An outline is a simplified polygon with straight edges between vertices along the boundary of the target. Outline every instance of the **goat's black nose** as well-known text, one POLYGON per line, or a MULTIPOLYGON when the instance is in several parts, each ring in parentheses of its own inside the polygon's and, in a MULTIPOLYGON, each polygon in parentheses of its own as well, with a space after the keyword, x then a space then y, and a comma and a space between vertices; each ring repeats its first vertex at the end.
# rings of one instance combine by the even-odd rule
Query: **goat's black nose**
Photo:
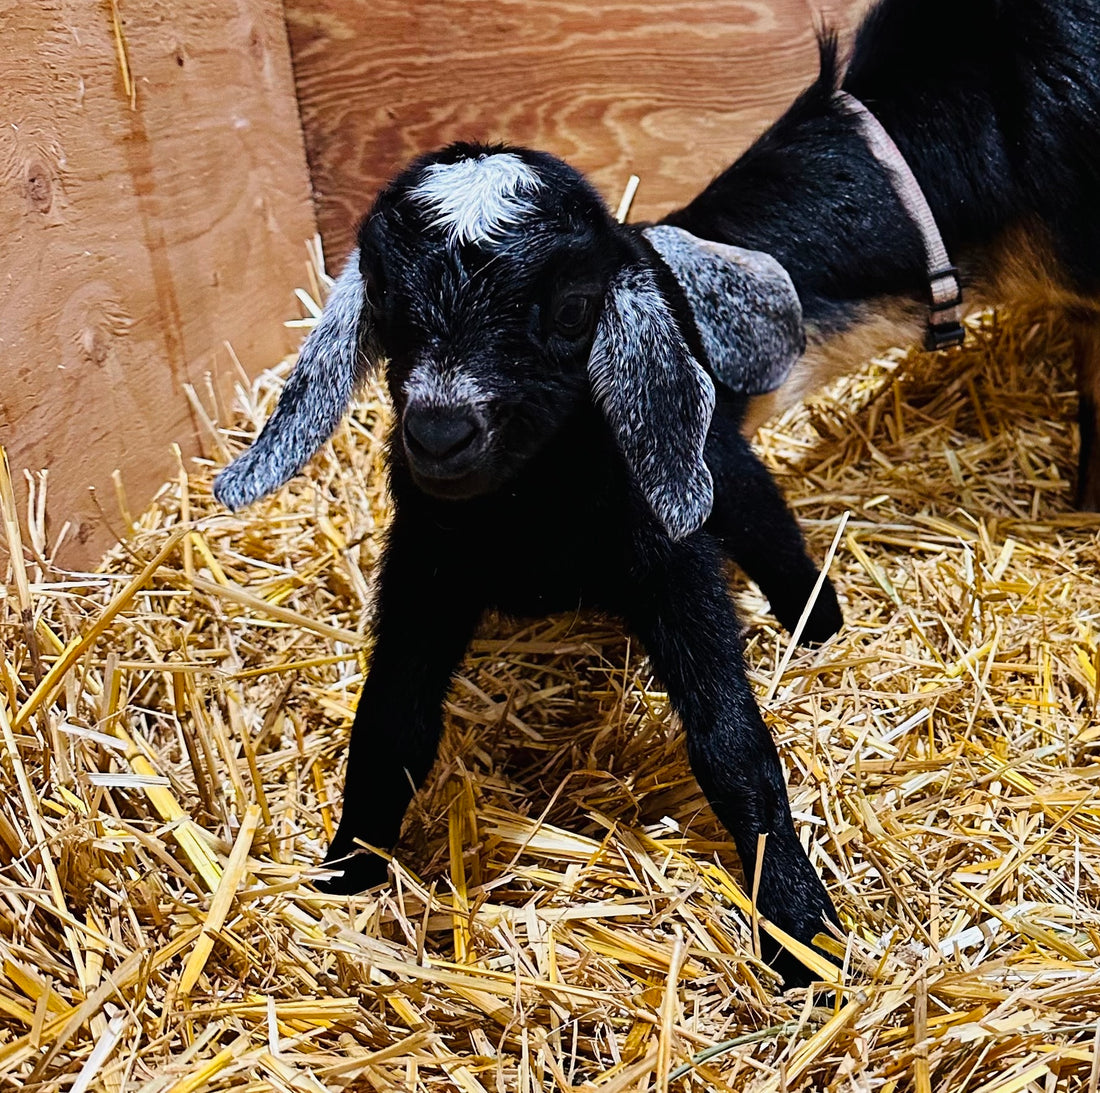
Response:
POLYGON ((480 422, 470 408, 444 409, 433 407, 416 408, 409 406, 404 416, 404 430, 407 444, 415 455, 425 456, 436 461, 450 460, 466 451, 473 445, 481 430, 480 422))

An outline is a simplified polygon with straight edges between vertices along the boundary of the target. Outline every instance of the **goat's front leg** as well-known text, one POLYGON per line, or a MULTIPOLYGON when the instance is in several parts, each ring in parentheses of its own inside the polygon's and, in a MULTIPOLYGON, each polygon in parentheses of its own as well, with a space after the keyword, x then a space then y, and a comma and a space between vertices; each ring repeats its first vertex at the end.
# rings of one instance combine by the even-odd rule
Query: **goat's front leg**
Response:
POLYGON ((425 557, 424 537, 403 532, 399 516, 390 535, 382 567, 374 631, 376 642, 350 736, 341 821, 324 862, 343 869, 343 874, 318 884, 323 890, 335 893, 357 892, 386 880, 387 866, 382 857, 361 848, 359 842, 387 850, 397 842, 405 810, 434 763, 442 726, 442 704, 483 608, 466 581, 434 557, 425 557))
MULTIPOLYGON (((715 501, 706 529, 718 537, 722 547, 768 598, 773 614, 788 632, 794 631, 818 578, 818 568, 809 557, 801 531, 772 477, 740 433, 731 428, 721 432, 714 428, 707 444, 707 459, 714 475, 715 501)), ((802 640, 811 643, 821 643, 842 628, 843 618, 833 585, 826 576, 803 629, 802 640)))
MULTIPOLYGON (((807 945, 828 920, 838 922, 833 905, 796 836, 776 747, 760 715, 744 671, 737 618, 722 575, 718 552, 709 536, 698 533, 681 542, 661 544, 640 566, 627 619, 641 638, 683 724, 692 769, 714 811, 734 839, 749 884, 755 874, 759 836, 766 835, 758 898, 760 913, 807 945)), ((812 974, 790 954, 762 936, 765 958, 781 973, 787 986, 808 984, 812 974)))

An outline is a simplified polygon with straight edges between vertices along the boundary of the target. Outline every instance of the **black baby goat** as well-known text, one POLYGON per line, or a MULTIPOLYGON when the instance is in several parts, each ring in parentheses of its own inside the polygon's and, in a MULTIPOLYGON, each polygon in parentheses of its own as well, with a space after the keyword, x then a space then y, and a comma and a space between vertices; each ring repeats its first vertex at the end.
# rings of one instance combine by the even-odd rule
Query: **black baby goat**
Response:
MULTIPOLYGON (((804 346, 799 301, 784 270, 765 255, 701 241, 675 227, 620 227, 582 176, 552 156, 522 149, 456 145, 417 161, 381 193, 359 231, 359 247, 338 280, 261 437, 216 482, 217 497, 233 509, 263 495, 296 473, 334 430, 366 368, 382 358, 398 421, 388 449, 394 512, 379 580, 374 651, 351 736, 342 819, 326 861, 344 868, 331 890, 355 892, 385 879, 385 861, 356 845, 393 846, 414 789, 426 778, 438 748, 443 700, 478 620, 488 608, 522 616, 590 605, 617 614, 639 635, 684 725, 692 767, 716 813, 733 836, 748 876, 757 868, 758 837, 767 834, 758 890, 761 913, 806 944, 836 914, 795 833, 777 753, 743 672, 738 625, 722 568, 728 554, 758 583, 785 627, 794 628, 818 579, 794 520, 739 430, 746 397, 779 384, 804 346)), ((834 592, 826 581, 802 631, 812 641, 830 636, 842 622, 834 592)), ((808 973, 792 956, 768 950, 787 982, 804 982, 808 973)))

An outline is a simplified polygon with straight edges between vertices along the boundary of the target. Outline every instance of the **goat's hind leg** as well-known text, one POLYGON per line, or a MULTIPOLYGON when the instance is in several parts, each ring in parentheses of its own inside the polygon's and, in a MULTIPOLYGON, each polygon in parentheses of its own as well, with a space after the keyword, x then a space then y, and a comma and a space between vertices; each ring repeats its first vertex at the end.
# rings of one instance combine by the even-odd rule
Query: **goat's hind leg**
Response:
POLYGON ((1076 505, 1081 511, 1100 512, 1100 310, 1079 308, 1071 311, 1068 315, 1073 342, 1079 395, 1078 415, 1080 439, 1076 493, 1076 505))
MULTIPOLYGON (((725 553, 753 580, 768 599, 774 615, 788 632, 793 632, 817 582, 819 570, 809 556, 800 529, 772 477, 741 434, 733 428, 708 437, 707 458, 714 477, 715 499, 707 530, 717 537, 725 553)), ((814 644, 825 641, 843 626, 843 617, 833 585, 826 576, 803 630, 802 641, 814 644)))

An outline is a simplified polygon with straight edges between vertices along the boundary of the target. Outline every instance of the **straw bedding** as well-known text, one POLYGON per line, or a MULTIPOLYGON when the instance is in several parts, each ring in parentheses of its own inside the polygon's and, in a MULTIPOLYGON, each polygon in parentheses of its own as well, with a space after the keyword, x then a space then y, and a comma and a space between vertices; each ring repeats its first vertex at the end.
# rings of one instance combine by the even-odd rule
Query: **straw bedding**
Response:
POLYGON ((849 929, 832 993, 782 995, 753 953, 753 920, 732 847, 691 778, 678 730, 641 651, 612 621, 584 615, 485 624, 453 690, 440 762, 409 814, 389 888, 354 899, 321 896, 309 885, 337 814, 346 736, 369 651, 362 641, 388 502, 380 463, 388 412, 375 390, 301 479, 241 516, 220 514, 210 495, 211 471, 249 438, 273 406, 286 365, 259 377, 228 428, 211 427, 207 460, 183 467, 146 514, 132 520, 119 493, 121 543, 95 574, 66 573, 48 563, 42 480, 2 490, 9 537, 14 495, 31 516, 0 606, 0 1088, 195 1093, 202 1090, 753 1090, 1097 1090, 1100 1073, 1100 803, 1098 799, 1099 523, 1070 511, 1072 383, 1064 334, 1041 315, 975 319, 968 347, 952 356, 891 354, 762 433, 759 443, 821 557, 835 544, 831 572, 846 606, 847 628, 819 651, 792 650, 755 591, 734 575, 754 684, 781 747, 798 825, 849 929))

